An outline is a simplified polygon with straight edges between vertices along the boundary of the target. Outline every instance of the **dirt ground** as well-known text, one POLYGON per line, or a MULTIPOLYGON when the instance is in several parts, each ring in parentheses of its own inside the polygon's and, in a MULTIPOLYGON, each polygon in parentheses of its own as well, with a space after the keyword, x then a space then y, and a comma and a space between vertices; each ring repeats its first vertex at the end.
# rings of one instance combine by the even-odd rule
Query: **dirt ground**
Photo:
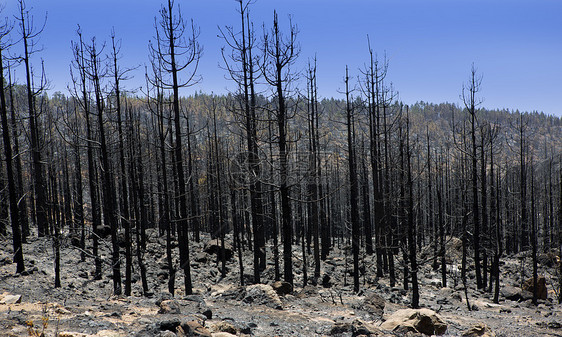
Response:
MULTIPOLYGON (((345 270, 351 266, 351 259, 343 253, 347 250, 336 248, 322 266, 322 278, 329 278, 330 284, 309 285, 303 288, 302 254, 299 246, 294 247, 295 288, 290 293, 281 295, 265 293, 253 294, 250 287, 240 287, 238 261, 235 257, 227 262, 228 275, 222 279, 215 256, 204 252, 205 243, 210 243, 210 238, 204 236, 201 243, 192 243, 191 248, 194 295, 184 296, 182 277, 176 276, 176 292, 173 299, 167 291, 168 273, 166 268, 165 241, 149 230, 150 237, 145 256, 147 267, 150 297, 142 296, 141 281, 135 264, 133 276, 133 292, 131 297, 112 295, 111 271, 106 263, 102 280, 93 281, 93 259, 80 262, 80 250, 71 245, 70 239, 64 239, 61 249, 62 288, 54 288, 54 257, 51 239, 45 238, 32 238, 24 246, 24 254, 28 275, 17 275, 12 260, 11 242, 8 237, 0 238, 0 336, 139 336, 180 336, 182 329, 188 335, 225 337, 229 333, 241 336, 352 336, 370 334, 374 336, 403 336, 403 332, 382 331, 379 326, 393 313, 409 306, 411 293, 399 286, 390 288, 387 277, 376 279, 374 257, 364 257, 360 294, 352 293, 351 274, 345 270), (382 296, 384 309, 380 312, 374 312, 365 300, 372 294, 382 296)), ((546 276, 549 298, 534 306, 530 299, 509 300, 502 295, 499 305, 492 302, 492 294, 469 287, 468 292, 472 310, 468 310, 463 289, 461 289, 453 246, 447 288, 442 288, 439 271, 432 271, 429 263, 420 269, 421 306, 436 312, 447 325, 445 336, 458 336, 477 323, 485 323, 496 336, 562 336, 562 306, 557 303, 553 285, 556 279, 555 266, 541 265, 541 274, 546 276)), ((521 254, 502 259, 502 286, 520 286, 529 276, 530 259, 521 254)), ((245 251, 244 258, 246 279, 251 279, 252 269, 251 252, 245 251)), ((273 284, 273 258, 263 273, 263 283, 273 284)), ((110 241, 102 241, 102 258, 106 262, 110 260, 110 241)), ((307 257, 309 276, 313 271, 312 257, 307 257)), ((475 276, 471 270, 468 278, 475 276)))

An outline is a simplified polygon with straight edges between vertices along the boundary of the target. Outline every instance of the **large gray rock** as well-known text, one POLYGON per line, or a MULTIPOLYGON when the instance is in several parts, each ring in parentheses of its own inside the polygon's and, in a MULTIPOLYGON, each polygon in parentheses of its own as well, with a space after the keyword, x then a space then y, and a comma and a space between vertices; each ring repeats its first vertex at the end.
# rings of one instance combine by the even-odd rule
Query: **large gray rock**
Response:
POLYGON ((158 312, 160 314, 180 314, 181 312, 181 308, 179 304, 176 300, 165 300, 161 302, 159 306, 160 308, 158 312))
POLYGON ((366 311, 377 318, 381 318, 383 315, 385 306, 385 302, 384 298, 379 295, 375 293, 367 294, 362 302, 361 310, 362 309, 366 311))
POLYGON ((483 323, 480 323, 473 326, 469 329, 465 330, 462 334, 463 337, 496 337, 496 334, 493 332, 491 330, 487 325, 483 323))
POLYGON ((283 281, 277 281, 272 284, 272 287, 278 295, 284 295, 289 294, 293 291, 293 287, 290 283, 283 281))
POLYGON ((441 318, 433 311, 429 309, 424 308, 420 309, 406 309, 398 310, 387 319, 380 327, 385 330, 393 331, 421 333, 428 335, 441 335, 445 333, 447 329, 447 326, 441 318))
POLYGON ((328 334, 332 336, 380 336, 381 331, 377 327, 372 324, 357 319, 350 323, 346 322, 342 323, 335 323, 331 328, 328 334))
POLYGON ((514 301, 524 301, 530 299, 532 299, 533 295, 532 292, 516 287, 515 287, 507 285, 502 287, 500 291, 502 296, 506 299, 514 301))
POLYGON ((21 299, 22 297, 23 296, 19 295, 3 294, 5 295, 0 295, 4 297, 0 300, 0 304, 12 304, 21 303, 21 299))
POLYGON ((231 323, 227 321, 222 321, 215 324, 211 327, 211 331, 215 333, 222 332, 236 335, 238 331, 235 326, 231 323))
POLYGON ((265 305, 272 308, 277 309, 282 309, 282 303, 278 295, 275 291, 270 285, 260 284, 252 285, 247 287, 243 301, 247 303, 265 305))
POLYGON ((211 332, 198 322, 194 321, 190 321, 181 324, 180 328, 178 328, 178 331, 183 331, 183 332, 186 336, 201 337, 211 337, 211 332))

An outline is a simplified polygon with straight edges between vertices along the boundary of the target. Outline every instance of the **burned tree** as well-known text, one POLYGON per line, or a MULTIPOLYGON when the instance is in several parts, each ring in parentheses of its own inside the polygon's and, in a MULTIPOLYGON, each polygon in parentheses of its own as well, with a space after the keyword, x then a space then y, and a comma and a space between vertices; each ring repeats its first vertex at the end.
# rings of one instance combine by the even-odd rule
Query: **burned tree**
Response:
POLYGON ((172 90, 172 105, 175 136, 174 161, 178 190, 179 207, 178 218, 178 238, 181 268, 184 272, 185 294, 192 294, 192 285, 189 255, 188 228, 189 216, 187 201, 186 181, 183 164, 182 128, 179 93, 180 88, 188 87, 198 82, 196 72, 202 52, 202 48, 197 41, 198 31, 193 22, 189 26, 184 19, 179 8, 172 0, 168 0, 166 6, 162 6, 160 13, 160 20, 155 19, 156 40, 150 43, 151 60, 163 68, 163 77, 158 80, 163 88, 172 90), (180 79, 181 73, 185 73, 185 77, 180 79))

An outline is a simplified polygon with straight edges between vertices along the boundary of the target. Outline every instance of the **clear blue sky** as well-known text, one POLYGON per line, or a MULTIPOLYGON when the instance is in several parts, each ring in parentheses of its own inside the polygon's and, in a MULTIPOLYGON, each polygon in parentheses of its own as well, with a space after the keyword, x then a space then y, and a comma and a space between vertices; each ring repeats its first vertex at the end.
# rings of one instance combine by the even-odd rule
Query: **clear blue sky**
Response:
MULTIPOLYGON (((381 56, 386 52, 390 62, 388 77, 400 94, 400 99, 407 103, 419 101, 458 103, 463 81, 467 81, 472 61, 483 76, 481 96, 486 108, 504 108, 543 112, 562 116, 562 1, 555 0, 295 0, 257 0, 252 9, 253 19, 257 27, 271 24, 273 9, 278 10, 282 26, 286 27, 287 15, 291 14, 300 31, 298 38, 302 49, 298 68, 303 70, 308 59, 316 54, 318 59, 318 83, 321 96, 341 98, 342 79, 347 64, 354 75, 368 60, 367 33, 376 52, 381 56)), ((70 79, 68 68, 71 60, 70 41, 76 38, 76 28, 79 23, 86 37, 95 35, 98 40, 108 40, 113 26, 122 40, 123 66, 143 66, 148 63, 148 42, 154 35, 154 18, 164 0, 63 0, 50 1, 27 0, 38 23, 48 11, 47 25, 39 41, 45 48, 37 57, 44 58, 46 71, 54 89, 66 93, 66 86, 70 79)), ((217 25, 239 25, 235 0, 178 0, 185 18, 192 18, 201 29, 200 42, 205 48, 199 71, 203 78, 202 83, 191 89, 224 94, 233 84, 225 79, 225 72, 219 68, 220 49, 224 44, 217 36, 217 25)), ((142 69, 126 86, 130 89, 144 84, 142 69)), ((17 12, 16 0, 8 0, 2 16, 17 12)))

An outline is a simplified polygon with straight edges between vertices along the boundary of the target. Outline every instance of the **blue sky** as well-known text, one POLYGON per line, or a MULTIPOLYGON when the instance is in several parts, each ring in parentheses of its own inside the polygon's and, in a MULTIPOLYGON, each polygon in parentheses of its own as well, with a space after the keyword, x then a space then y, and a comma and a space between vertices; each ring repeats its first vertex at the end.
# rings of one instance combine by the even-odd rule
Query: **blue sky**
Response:
MULTIPOLYGON (((555 0, 290 0, 257 0, 251 10, 256 27, 271 24, 274 8, 278 11, 282 27, 287 27, 287 15, 291 14, 299 29, 301 52, 297 69, 304 69, 308 59, 316 55, 318 60, 318 84, 321 97, 343 97, 340 93, 345 66, 349 66, 352 74, 359 75, 359 69, 368 61, 367 34, 375 51, 382 57, 386 52, 389 62, 388 80, 392 82, 404 102, 458 102, 463 82, 467 81, 472 61, 483 77, 481 96, 484 107, 518 109, 522 111, 541 111, 562 117, 562 1, 555 0)), ((122 41, 122 66, 144 66, 148 61, 148 42, 154 35, 154 18, 164 0, 58 0, 54 1, 26 0, 38 23, 48 13, 47 23, 39 42, 45 48, 36 56, 35 65, 42 57, 53 90, 65 92, 70 79, 68 68, 71 60, 70 41, 76 38, 76 28, 79 23, 86 37, 96 36, 98 40, 108 40, 113 26, 122 41)), ((199 71, 204 81, 189 90, 223 93, 232 88, 232 83, 225 79, 225 72, 218 66, 221 61, 220 49, 224 44, 217 36, 217 25, 239 25, 236 0, 176 0, 186 18, 192 18, 201 29, 200 42, 205 48, 199 71)), ((142 69, 126 85, 130 90, 144 84, 142 69)), ((8 0, 2 16, 17 13, 16 0, 8 0)))

